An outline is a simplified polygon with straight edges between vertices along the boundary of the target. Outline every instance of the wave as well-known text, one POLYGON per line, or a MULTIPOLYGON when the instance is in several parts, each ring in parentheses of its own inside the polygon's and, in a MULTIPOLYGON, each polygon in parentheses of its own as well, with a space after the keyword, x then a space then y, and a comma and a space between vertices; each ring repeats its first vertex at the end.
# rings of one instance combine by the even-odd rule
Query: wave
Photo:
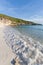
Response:
POLYGON ((21 65, 43 65, 43 45, 40 45, 42 44, 38 41, 33 40, 32 38, 21 34, 20 32, 10 27, 8 27, 4 29, 4 38, 6 42, 6 44, 10 47, 11 47, 13 53, 17 55, 16 56, 15 58, 18 58, 19 61, 17 62, 21 65))

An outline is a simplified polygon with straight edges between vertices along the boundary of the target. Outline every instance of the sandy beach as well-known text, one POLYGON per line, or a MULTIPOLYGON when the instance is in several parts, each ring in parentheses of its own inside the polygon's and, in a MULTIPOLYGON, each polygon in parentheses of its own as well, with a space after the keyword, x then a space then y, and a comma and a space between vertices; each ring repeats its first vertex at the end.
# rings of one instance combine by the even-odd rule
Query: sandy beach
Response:
MULTIPOLYGON (((3 32, 4 28, 5 25, 1 24, 0 27, 0 65, 13 65, 11 63, 12 59, 15 59, 15 55, 16 54, 12 53, 12 49, 8 47, 5 41, 4 42, 4 37, 2 36, 4 36, 3 32)), ((15 64, 17 65, 17 63, 15 64)))
POLYGON ((43 0, 0 0, 0 65, 43 65, 43 0))
POLYGON ((11 27, 3 25, 2 23, 0 26, 0 65, 13 65, 15 64, 12 64, 12 62, 13 58, 16 62, 15 65, 39 65, 43 65, 43 45, 42 45, 38 42, 29 37, 29 38, 25 36, 23 36, 19 33, 20 32, 11 27))

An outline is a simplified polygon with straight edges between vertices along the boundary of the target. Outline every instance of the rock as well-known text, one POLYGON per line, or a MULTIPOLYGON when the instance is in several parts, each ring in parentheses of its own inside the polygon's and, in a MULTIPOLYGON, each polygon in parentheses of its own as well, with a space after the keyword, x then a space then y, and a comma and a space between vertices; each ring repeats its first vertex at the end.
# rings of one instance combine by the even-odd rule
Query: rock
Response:
POLYGON ((16 61, 13 59, 11 62, 12 65, 15 65, 16 61))

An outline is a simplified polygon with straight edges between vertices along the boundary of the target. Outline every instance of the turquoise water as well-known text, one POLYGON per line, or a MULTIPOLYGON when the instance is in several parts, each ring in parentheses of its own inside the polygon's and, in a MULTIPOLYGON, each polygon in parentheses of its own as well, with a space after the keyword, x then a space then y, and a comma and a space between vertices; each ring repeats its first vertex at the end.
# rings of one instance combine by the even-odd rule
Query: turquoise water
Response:
POLYGON ((33 25, 31 26, 19 26, 15 27, 20 33, 29 37, 31 37, 35 40, 40 42, 43 43, 43 26, 38 25, 34 26, 33 25))

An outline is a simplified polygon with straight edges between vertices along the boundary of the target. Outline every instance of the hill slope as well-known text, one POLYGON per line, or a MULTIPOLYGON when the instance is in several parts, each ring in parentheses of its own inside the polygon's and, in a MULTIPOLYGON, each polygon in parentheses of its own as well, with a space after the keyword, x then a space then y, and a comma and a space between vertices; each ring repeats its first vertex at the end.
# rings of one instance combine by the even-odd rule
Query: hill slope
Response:
POLYGON ((29 21, 27 21, 20 19, 12 17, 2 14, 0 14, 0 21, 2 21, 4 23, 10 23, 10 25, 28 25, 26 24, 33 25, 39 25, 39 24, 29 21))

